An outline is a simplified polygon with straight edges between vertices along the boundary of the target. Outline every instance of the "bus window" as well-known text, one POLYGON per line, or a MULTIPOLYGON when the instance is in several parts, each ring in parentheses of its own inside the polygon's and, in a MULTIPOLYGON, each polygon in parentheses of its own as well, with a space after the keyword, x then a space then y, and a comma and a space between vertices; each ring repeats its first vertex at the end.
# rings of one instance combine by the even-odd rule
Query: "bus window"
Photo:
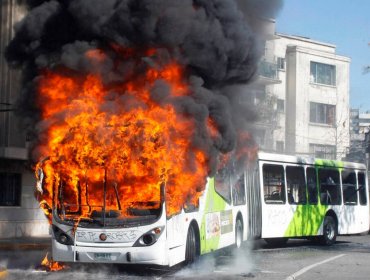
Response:
POLYGON ((357 205, 358 201, 357 195, 356 178, 356 173, 352 171, 345 171, 345 170, 341 172, 342 179, 343 199, 344 204, 349 205, 357 205))
POLYGON ((315 168, 312 168, 310 167, 306 169, 307 186, 308 192, 308 200, 309 204, 317 204, 318 202, 317 189, 317 185, 316 172, 315 168))
POLYGON ((276 203, 285 204, 286 200, 285 190, 284 177, 284 170, 283 166, 279 165, 275 165, 263 164, 263 174, 264 194, 264 198, 266 203, 276 203))
POLYGON ((360 204, 363 205, 367 205, 366 189, 365 178, 365 174, 363 172, 359 172, 358 175, 358 187, 360 200, 360 204))
POLYGON ((245 185, 244 174, 242 174, 238 180, 233 184, 233 204, 236 205, 244 205, 246 202, 245 189, 245 185))
POLYGON ((303 167, 295 166, 287 166, 286 168, 287 186, 288 196, 288 200, 289 204, 306 204, 306 191, 305 180, 304 171, 303 167))
POLYGON ((334 169, 330 169, 320 168, 318 173, 319 179, 320 200, 322 205, 340 205, 341 203, 341 194, 339 176, 339 171, 334 169))
POLYGON ((216 173, 215 178, 215 189, 218 194, 225 200, 230 204, 231 204, 231 197, 230 178, 230 173, 228 169, 227 168, 223 168, 216 173))

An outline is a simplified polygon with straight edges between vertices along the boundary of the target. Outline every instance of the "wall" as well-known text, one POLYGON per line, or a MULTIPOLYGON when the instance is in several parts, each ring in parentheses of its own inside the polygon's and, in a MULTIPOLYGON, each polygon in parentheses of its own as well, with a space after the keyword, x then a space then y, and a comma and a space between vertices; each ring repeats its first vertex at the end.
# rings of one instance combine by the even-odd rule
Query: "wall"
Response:
POLYGON ((40 209, 37 201, 34 196, 34 192, 35 180, 33 172, 23 170, 22 175, 22 182, 21 205, 18 207, 0 207, 0 238, 10 238, 30 236, 47 236, 49 233, 49 224, 44 214, 40 209))

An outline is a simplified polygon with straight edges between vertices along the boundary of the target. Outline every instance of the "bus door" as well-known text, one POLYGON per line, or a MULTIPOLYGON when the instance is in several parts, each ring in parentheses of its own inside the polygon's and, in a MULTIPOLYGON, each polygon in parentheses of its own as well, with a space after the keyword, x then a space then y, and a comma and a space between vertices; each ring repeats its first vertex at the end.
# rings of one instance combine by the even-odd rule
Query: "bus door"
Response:
MULTIPOLYGON (((287 165, 285 168, 286 173, 287 191, 287 199, 289 211, 288 216, 290 220, 289 224, 285 231, 284 236, 287 237, 292 237, 305 236, 307 233, 307 223, 311 223, 310 222, 309 216, 312 209, 307 205, 307 194, 306 189, 305 170, 302 165, 287 165)), ((314 186, 316 187, 316 183, 314 186)))
POLYGON ((207 198, 205 211, 204 228, 204 242, 201 249, 203 254, 232 244, 235 240, 233 232, 234 227, 233 218, 233 213, 231 205, 232 201, 231 182, 230 170, 224 169, 218 171, 213 180, 212 180, 207 193, 207 198))
POLYGON ((262 193, 263 197, 262 208, 262 238, 266 238, 283 237, 292 217, 290 208, 287 203, 287 197, 284 168, 283 164, 260 162, 261 178, 262 193))

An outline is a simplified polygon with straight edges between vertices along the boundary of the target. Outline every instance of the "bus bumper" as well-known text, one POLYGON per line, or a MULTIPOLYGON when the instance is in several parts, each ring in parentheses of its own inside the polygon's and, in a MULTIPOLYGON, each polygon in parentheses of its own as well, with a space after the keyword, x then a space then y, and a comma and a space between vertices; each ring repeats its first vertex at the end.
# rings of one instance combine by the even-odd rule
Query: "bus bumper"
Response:
POLYGON ((169 265, 167 251, 165 243, 163 240, 159 239, 156 243, 150 246, 136 247, 96 247, 93 243, 82 246, 64 245, 54 240, 52 242, 52 253, 54 261, 63 262, 90 263, 109 263, 132 264, 142 264, 165 265, 169 265))

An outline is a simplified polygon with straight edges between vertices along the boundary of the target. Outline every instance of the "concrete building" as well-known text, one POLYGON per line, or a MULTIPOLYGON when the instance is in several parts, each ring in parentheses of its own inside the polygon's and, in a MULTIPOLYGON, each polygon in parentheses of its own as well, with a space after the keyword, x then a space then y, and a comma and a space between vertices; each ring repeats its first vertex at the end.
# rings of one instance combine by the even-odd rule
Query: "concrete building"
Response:
POLYGON ((369 138, 370 136, 370 112, 360 113, 360 109, 351 109, 350 124, 350 147, 349 152, 347 155, 347 160, 352 161, 361 162, 367 164, 369 167, 369 157, 368 157, 370 150, 369 138))
POLYGON ((28 161, 27 138, 19 120, 14 112, 15 102, 20 92, 20 73, 9 68, 4 57, 6 46, 13 36, 13 27, 14 23, 19 21, 25 14, 25 8, 24 1, 16 0, 2 0, 0 3, 0 91, 0 238, 7 238, 27 236, 40 236, 48 234, 48 223, 37 202, 33 195, 35 182, 33 171, 29 167, 30 165, 28 161))
POLYGON ((267 86, 266 90, 276 95, 276 108, 278 116, 276 128, 273 133, 273 150, 298 155, 310 155, 322 158, 333 159, 341 159, 345 157, 349 147, 349 71, 350 59, 336 54, 336 46, 307 38, 282 34, 275 34, 279 39, 271 40, 266 42, 275 57, 280 83, 267 86))

